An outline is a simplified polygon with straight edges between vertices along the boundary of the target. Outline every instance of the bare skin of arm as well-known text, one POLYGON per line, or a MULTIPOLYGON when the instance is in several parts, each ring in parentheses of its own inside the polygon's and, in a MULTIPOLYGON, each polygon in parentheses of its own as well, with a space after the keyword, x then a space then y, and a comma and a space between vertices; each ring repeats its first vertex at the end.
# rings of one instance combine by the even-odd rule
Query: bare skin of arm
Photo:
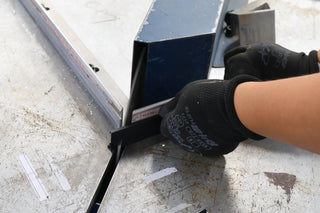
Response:
MULTIPOLYGON (((240 120, 246 127, 252 131, 269 138, 320 154, 320 73, 305 76, 272 81, 260 82, 249 82, 241 84, 236 88, 234 99, 235 106, 237 114, 240 120)), ((318 52, 318 60, 320 63, 320 49, 318 52)))
POLYGON ((249 129, 254 132, 269 138, 320 154, 320 73, 298 77, 279 80, 262 82, 247 82, 239 85, 236 89, 234 98, 234 102, 237 114, 241 122, 249 129))

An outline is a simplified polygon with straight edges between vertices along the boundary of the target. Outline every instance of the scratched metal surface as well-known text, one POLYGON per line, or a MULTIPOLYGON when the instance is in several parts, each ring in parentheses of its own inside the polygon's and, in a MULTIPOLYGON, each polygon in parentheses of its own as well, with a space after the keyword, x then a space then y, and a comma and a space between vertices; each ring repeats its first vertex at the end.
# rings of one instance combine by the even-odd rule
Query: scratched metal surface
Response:
MULTIPOLYGON (((165 212, 169 213, 182 212, 198 213, 204 209, 210 212, 318 212, 320 207, 320 170, 319 166, 320 156, 297 148, 267 139, 258 142, 250 140, 244 142, 233 152, 223 157, 216 159, 203 158, 186 152, 171 142, 158 138, 154 138, 127 148, 117 168, 100 208, 99 212, 165 212)), ((311 49, 320 49, 320 24, 316 21, 320 19, 320 2, 315 1, 281 0, 268 1, 276 10, 276 35, 278 43, 292 50, 309 52, 311 49)), ((222 69, 212 69, 210 78, 222 78, 224 73, 222 69)))
POLYGON ((107 149, 108 124, 88 94, 83 88, 52 46, 40 31, 18 0, 0 0, 0 139, 0 212, 85 212, 88 206, 111 155, 107 149), (32 184, 39 186, 34 191, 32 184), (25 161, 29 159, 30 165, 25 161))

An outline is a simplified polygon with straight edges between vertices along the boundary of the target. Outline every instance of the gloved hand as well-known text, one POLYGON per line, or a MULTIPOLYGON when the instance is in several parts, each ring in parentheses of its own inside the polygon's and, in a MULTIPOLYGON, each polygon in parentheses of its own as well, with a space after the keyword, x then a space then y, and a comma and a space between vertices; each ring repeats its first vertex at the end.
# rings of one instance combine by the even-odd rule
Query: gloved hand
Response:
POLYGON ((205 156, 219 156, 233 151, 238 145, 242 141, 248 138, 257 139, 263 139, 263 137, 252 132, 245 127, 240 121, 237 116, 234 105, 234 92, 239 83, 250 81, 257 81, 257 78, 247 75, 240 75, 231 80, 201 80, 193 82, 185 86, 177 95, 174 99, 161 108, 160 114, 163 118, 161 125, 161 133, 187 150, 205 156))
POLYGON ((272 80, 315 73, 319 72, 317 55, 317 51, 311 51, 308 56, 303 53, 297 53, 289 50, 276 44, 268 43, 263 43, 246 46, 243 46, 233 49, 224 56, 225 70, 225 74, 224 79, 230 79, 239 74, 246 74, 254 76, 262 80, 272 80))

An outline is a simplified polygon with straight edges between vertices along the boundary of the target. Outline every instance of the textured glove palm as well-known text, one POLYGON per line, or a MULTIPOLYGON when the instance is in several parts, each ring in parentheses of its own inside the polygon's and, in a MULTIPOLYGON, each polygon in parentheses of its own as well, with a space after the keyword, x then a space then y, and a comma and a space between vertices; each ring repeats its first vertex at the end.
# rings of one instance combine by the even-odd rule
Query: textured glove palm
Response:
POLYGON ((189 151, 197 153, 204 156, 217 156, 228 153, 234 150, 240 142, 248 138, 257 139, 264 138, 250 131, 242 125, 236 114, 233 101, 235 88, 242 82, 251 81, 256 81, 257 79, 251 76, 246 75, 242 75, 230 80, 203 80, 192 82, 183 88, 174 99, 161 108, 160 114, 163 118, 161 125, 161 130, 162 134, 183 147, 189 151))
POLYGON ((276 44, 268 43, 260 43, 262 44, 257 44, 246 46, 237 47, 226 54, 224 58, 225 68, 225 74, 224 79, 230 79, 239 74, 246 74, 254 76, 262 80, 272 80, 291 77, 319 72, 317 53, 316 51, 311 51, 308 56, 303 53, 297 53, 289 50, 276 44))

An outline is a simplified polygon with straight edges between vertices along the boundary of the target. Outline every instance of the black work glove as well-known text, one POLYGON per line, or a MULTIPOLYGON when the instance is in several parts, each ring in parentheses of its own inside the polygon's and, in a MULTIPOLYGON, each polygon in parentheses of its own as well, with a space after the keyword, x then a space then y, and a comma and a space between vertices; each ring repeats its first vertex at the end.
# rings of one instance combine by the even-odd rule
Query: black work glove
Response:
POLYGON ((308 56, 303 53, 297 53, 289 50, 276 44, 268 43, 260 43, 262 44, 257 44, 246 46, 237 47, 229 52, 224 56, 225 70, 225 74, 224 79, 230 79, 239 74, 246 74, 254 76, 262 80, 272 80, 310 74, 319 72, 317 55, 317 51, 311 51, 308 56))
POLYGON ((240 75, 231 80, 201 80, 193 82, 187 85, 178 93, 176 97, 160 109, 160 114, 163 118, 161 125, 161 133, 170 139, 189 151, 197 153, 204 156, 218 156, 229 153, 235 149, 241 141, 250 138, 257 140, 264 138, 252 132, 245 127, 239 120, 234 107, 234 92, 238 84, 249 81, 257 81, 257 78, 247 75, 240 75))

